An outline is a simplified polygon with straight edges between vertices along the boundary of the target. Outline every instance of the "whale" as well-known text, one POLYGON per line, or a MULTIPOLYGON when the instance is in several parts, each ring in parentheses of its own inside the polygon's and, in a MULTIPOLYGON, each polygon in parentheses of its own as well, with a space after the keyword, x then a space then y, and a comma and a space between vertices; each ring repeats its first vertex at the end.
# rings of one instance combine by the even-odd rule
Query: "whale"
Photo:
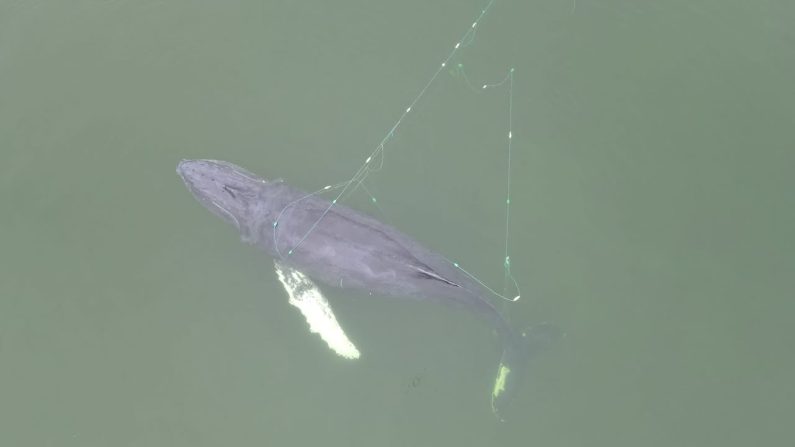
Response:
POLYGON ((474 314, 497 334, 502 350, 491 394, 491 409, 501 421, 506 406, 515 392, 524 367, 530 359, 562 336, 562 332, 552 324, 542 323, 516 332, 501 312, 495 307, 485 286, 448 259, 395 228, 360 211, 291 186, 281 180, 268 180, 232 163, 216 160, 186 160, 178 162, 177 173, 196 200, 207 209, 236 228, 243 242, 255 246, 277 261, 277 267, 303 275, 323 286, 361 292, 368 296, 378 295, 418 301, 438 303, 474 314))

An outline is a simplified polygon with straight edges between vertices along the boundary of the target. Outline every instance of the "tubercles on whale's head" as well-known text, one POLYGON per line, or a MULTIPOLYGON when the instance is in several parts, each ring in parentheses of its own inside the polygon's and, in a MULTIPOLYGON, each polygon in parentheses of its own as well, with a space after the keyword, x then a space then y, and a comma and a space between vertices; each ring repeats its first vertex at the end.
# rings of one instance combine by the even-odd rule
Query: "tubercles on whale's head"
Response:
POLYGON ((249 243, 255 243, 257 238, 255 225, 258 217, 260 196, 269 182, 242 168, 228 162, 213 160, 181 160, 177 167, 177 172, 189 190, 200 203, 212 212, 233 225, 239 230, 243 241, 249 243))

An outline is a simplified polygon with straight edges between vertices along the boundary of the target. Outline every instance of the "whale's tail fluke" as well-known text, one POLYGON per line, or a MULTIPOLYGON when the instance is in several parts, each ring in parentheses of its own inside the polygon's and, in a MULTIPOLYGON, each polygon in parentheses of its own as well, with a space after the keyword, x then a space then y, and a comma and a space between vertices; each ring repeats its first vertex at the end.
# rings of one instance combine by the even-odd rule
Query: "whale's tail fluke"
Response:
POLYGON ((541 323, 530 327, 518 333, 509 335, 503 342, 504 348, 493 387, 491 399, 492 409, 495 415, 502 421, 506 408, 519 387, 528 363, 539 354, 547 350, 566 334, 558 327, 549 323, 541 323))

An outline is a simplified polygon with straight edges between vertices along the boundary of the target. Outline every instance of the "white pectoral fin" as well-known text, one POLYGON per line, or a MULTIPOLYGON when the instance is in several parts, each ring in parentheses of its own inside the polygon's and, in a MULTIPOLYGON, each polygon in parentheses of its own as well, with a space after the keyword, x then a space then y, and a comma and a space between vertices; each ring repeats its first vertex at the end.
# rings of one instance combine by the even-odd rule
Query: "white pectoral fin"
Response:
POLYGON ((333 351, 342 357, 349 359, 356 359, 360 357, 359 351, 347 336, 334 315, 329 303, 311 279, 299 271, 275 261, 275 270, 289 297, 289 304, 297 308, 304 317, 309 325, 310 332, 317 333, 328 345, 333 351))

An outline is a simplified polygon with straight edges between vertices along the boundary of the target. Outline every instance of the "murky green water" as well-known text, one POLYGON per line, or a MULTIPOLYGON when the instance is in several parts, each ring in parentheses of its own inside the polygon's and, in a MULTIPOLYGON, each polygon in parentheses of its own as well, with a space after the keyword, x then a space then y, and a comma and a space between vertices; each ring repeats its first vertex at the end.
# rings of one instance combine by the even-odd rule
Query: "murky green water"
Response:
MULTIPOLYGON (((388 2, 215 2, 0 0, 0 446, 212 446, 223 445, 436 446, 531 445, 556 446, 734 446, 791 444, 795 404, 793 330, 795 271, 795 126, 795 5, 785 1, 499 1, 460 60, 474 83, 496 82, 515 66, 512 249, 513 272, 522 283, 523 301, 503 307, 516 325, 552 320, 567 330, 567 339, 533 367, 510 420, 499 424, 490 413, 488 398, 499 354, 494 337, 478 320, 450 309, 326 291, 363 355, 353 363, 330 354, 287 303, 268 258, 239 242, 234 230, 196 204, 173 171, 180 158, 222 158, 309 190, 348 178, 381 140, 483 6, 480 0, 388 2)), ((387 147, 385 169, 366 184, 382 206, 384 219, 461 263, 492 285, 501 286, 506 112, 505 91, 473 94, 455 72, 444 72, 387 147)), ((363 196, 348 202, 372 212, 363 196)))

